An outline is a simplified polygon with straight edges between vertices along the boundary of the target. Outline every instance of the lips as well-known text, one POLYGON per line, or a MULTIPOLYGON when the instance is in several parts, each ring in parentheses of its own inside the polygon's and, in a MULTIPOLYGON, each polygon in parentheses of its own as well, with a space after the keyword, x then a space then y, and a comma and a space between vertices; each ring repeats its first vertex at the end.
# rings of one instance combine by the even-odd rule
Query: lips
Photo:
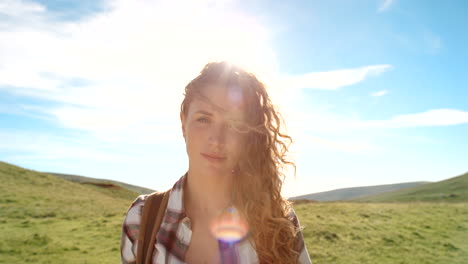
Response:
POLYGON ((201 153, 202 156, 210 161, 215 162, 221 162, 227 159, 225 158, 227 157, 220 156, 215 154, 211 154, 201 153))

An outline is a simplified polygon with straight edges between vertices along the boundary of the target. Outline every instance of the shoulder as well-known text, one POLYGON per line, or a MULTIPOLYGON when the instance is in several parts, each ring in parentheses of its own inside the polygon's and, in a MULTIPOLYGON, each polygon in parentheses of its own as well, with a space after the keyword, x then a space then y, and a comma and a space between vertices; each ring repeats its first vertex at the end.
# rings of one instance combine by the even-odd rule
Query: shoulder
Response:
POLYGON ((295 227, 300 229, 301 228, 298 217, 297 217, 296 213, 292 207, 291 208, 288 215, 289 220, 293 223, 295 227))
POLYGON ((140 195, 133 201, 128 210, 126 218, 129 218, 129 216, 141 216, 141 210, 150 195, 151 194, 143 194, 145 195, 140 195))
POLYGON ((155 193, 140 195, 133 201, 128 210, 125 217, 124 224, 124 230, 125 228, 137 231, 138 230, 141 223, 141 219, 143 212, 143 208, 146 203, 149 203, 149 206, 156 198, 161 198, 164 193, 160 192, 153 192, 155 193))
POLYGON ((145 203, 150 195, 146 193, 145 195, 141 195, 136 198, 132 203, 127 211, 123 224, 123 231, 132 242, 137 241, 138 237, 143 207, 145 203))
POLYGON ((311 261, 307 250, 302 232, 303 228, 304 227, 300 225, 299 219, 296 214, 293 208, 291 208, 291 209, 288 216, 290 220, 294 225, 296 229, 295 243, 294 248, 299 254, 298 261, 298 263, 305 263, 303 264, 311 263, 311 261))
POLYGON ((141 228, 144 224, 143 215, 143 209, 146 203, 150 207, 153 201, 153 205, 156 197, 160 197, 162 193, 156 192, 151 194, 146 194, 138 196, 132 203, 126 213, 122 228, 121 245, 121 253, 122 263, 134 263, 137 255, 137 246, 140 233, 140 228, 144 232, 144 228, 141 228))

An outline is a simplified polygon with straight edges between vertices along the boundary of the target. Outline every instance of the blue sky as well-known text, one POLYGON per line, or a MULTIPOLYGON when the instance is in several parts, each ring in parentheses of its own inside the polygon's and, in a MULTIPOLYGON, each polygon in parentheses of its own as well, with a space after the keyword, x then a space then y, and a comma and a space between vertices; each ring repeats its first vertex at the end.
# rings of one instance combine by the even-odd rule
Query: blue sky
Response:
POLYGON ((238 1, 234 0, 162 1, 6 1, 0 2, 0 160, 34 170, 74 174, 116 180, 160 190, 168 188, 187 170, 187 159, 178 117, 183 88, 208 61, 226 59, 239 64, 256 74, 268 86, 273 102, 277 104, 285 119, 288 133, 293 137, 292 155, 297 165, 297 178, 289 177, 282 193, 289 196, 347 187, 417 181, 437 181, 468 172, 468 48, 468 19, 464 13, 468 7, 465 1, 401 1, 397 0, 325 1, 238 1))

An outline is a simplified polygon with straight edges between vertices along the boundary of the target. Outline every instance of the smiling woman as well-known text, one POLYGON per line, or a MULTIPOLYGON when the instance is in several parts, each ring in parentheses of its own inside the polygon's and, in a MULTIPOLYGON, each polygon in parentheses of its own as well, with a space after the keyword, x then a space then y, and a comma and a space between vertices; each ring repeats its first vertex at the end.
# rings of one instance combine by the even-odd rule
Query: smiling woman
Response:
POLYGON ((285 159, 292 138, 280 132, 281 119, 271 102, 264 86, 253 74, 227 62, 208 63, 200 74, 186 86, 180 114, 183 135, 189 160, 189 170, 168 192, 139 196, 131 206, 124 221, 121 247, 122 263, 310 263, 298 220, 291 206, 280 194, 284 178, 282 172, 285 166, 295 164, 285 159))

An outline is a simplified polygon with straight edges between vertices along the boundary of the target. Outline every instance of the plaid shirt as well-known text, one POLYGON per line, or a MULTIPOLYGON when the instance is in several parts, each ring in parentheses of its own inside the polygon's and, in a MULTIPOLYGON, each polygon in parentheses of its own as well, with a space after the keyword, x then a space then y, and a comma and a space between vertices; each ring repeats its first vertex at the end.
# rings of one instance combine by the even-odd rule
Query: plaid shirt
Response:
MULTIPOLYGON (((191 240, 192 231, 190 225, 190 219, 185 215, 183 200, 183 186, 185 182, 185 174, 174 186, 170 193, 167 207, 160 229, 157 234, 157 241, 153 252, 152 263, 157 264, 165 263, 170 264, 185 263, 185 256, 191 240)), ((129 209, 123 224, 123 228, 121 244, 121 255, 123 264, 130 264, 136 262, 137 248, 140 222, 143 205, 148 195, 140 195, 133 203, 129 209)), ((221 258, 223 259, 223 263, 259 263, 257 254, 249 239, 245 239, 233 245, 221 243, 219 245, 221 258)), ((303 241, 302 233, 300 233, 301 251, 298 262, 306 264, 311 262, 306 248, 303 241)), ((297 217, 292 210, 292 218, 295 225, 300 226, 297 217)))

